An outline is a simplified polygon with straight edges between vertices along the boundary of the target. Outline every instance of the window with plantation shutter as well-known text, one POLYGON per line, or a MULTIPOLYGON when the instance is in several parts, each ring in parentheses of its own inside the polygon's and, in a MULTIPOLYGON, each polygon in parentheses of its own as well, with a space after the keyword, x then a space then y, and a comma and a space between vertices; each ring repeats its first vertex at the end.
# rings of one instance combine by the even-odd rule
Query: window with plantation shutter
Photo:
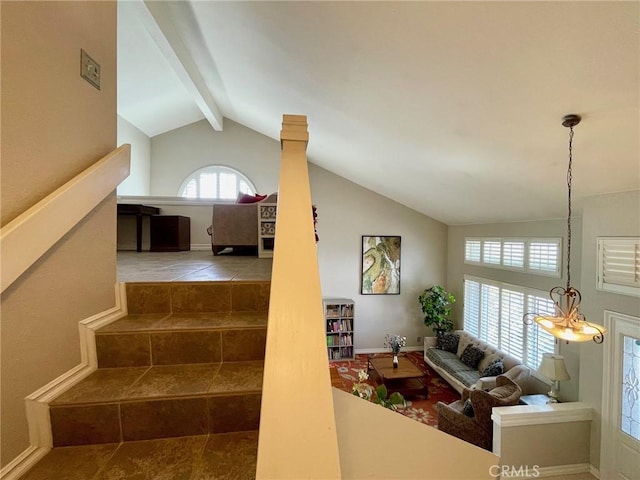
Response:
POLYGON ((500 289, 496 286, 485 284, 481 285, 480 335, 481 338, 492 345, 497 346, 499 342, 500 320, 500 289))
POLYGON ((480 303, 480 284, 472 280, 465 279, 464 288, 464 330, 479 338, 479 325, 480 311, 479 307, 480 303))
POLYGON ((544 292, 465 275, 464 286, 464 329, 482 340, 519 359, 533 370, 537 369, 545 352, 556 352, 555 338, 537 326, 524 324, 523 317, 526 312, 554 313, 553 303, 544 292))
POLYGON ((501 240, 486 240, 482 242, 482 262, 487 264, 500 265, 501 263, 501 240))
POLYGON ((528 263, 528 269, 552 275, 559 275, 560 269, 559 255, 560 245, 559 241, 539 240, 533 240, 529 242, 528 263))
POLYGON ((629 295, 640 296, 640 237, 628 237, 626 238, 598 238, 598 289, 600 290, 629 295))
POLYGON ((500 334, 499 348, 509 352, 512 355, 518 358, 524 358, 524 332, 522 324, 522 320, 524 313, 524 293, 503 288, 501 297, 500 334))
POLYGON ((464 262, 468 264, 473 264, 488 267, 509 270, 516 270, 534 274, 560 277, 561 238, 541 239, 499 238, 465 238, 464 262))
MULTIPOLYGON (((523 359, 523 363, 537 368, 542 360, 543 353, 548 352, 554 352, 555 344, 555 338, 535 324, 525 326, 525 354, 523 359)), ((555 308, 553 303, 549 297, 534 295, 527 295, 527 312, 535 312, 539 314, 555 315, 555 308)))
POLYGON ((480 263, 481 259, 481 241, 479 240, 467 239, 465 242, 465 262, 472 263, 480 263))
POLYGON ((503 259, 502 264, 506 266, 511 267, 524 268, 525 241, 521 241, 503 240, 503 253, 502 257, 503 259))
POLYGON ((255 188, 248 178, 239 171, 227 166, 219 165, 211 165, 197 170, 189 175, 182 183, 178 191, 178 196, 189 198, 203 198, 215 200, 236 200, 239 193, 252 194, 256 193, 255 188))

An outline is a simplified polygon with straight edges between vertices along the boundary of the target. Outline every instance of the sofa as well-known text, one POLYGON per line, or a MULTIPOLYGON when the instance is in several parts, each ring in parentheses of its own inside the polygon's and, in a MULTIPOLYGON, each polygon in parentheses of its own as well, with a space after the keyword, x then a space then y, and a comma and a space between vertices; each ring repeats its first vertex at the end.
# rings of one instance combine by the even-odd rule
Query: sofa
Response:
POLYGON ((496 384, 496 376, 504 375, 514 381, 525 394, 530 391, 529 382, 530 370, 518 359, 501 351, 463 330, 457 330, 448 334, 443 334, 439 341, 437 337, 424 337, 424 361, 457 391, 461 394, 465 388, 487 390, 494 388, 496 384), (466 348, 472 346, 469 350, 473 355, 464 356, 466 348), (501 363, 503 369, 499 368, 501 363))
POLYGON ((249 203, 219 204, 214 204, 212 214, 212 224, 207 230, 211 237, 212 251, 215 256, 227 247, 258 247, 258 211, 260 203, 277 203, 277 192, 257 202, 249 203))
POLYGON ((493 442, 493 423, 491 417, 493 407, 517 405, 522 394, 520 386, 503 374, 496 377, 496 386, 488 391, 477 389, 464 389, 460 400, 447 404, 439 402, 435 405, 438 413, 438 429, 449 434, 485 449, 491 451, 493 442))

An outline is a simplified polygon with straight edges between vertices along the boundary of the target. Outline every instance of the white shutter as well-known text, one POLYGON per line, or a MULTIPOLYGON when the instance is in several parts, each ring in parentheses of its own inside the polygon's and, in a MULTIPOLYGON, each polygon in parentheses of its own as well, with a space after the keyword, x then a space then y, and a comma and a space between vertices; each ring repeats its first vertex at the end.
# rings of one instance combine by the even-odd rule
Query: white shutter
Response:
MULTIPOLYGON (((534 323, 534 324, 527 326, 524 358, 523 360, 526 365, 533 369, 537 369, 541 362, 543 353, 547 352, 552 353, 555 351, 555 338, 544 330, 534 323)), ((527 312, 533 312, 544 315, 555 315, 555 307, 551 299, 537 296, 531 294, 527 296, 527 312)))
POLYGON ((218 198, 218 177, 217 173, 201 173, 199 177, 199 198, 218 198))
POLYGON ((516 240, 503 240, 503 258, 502 262, 504 266, 520 268, 524 268, 525 242, 516 240))
POLYGON ((481 309, 480 336, 479 338, 494 346, 498 346, 499 342, 500 305, 500 288, 492 285, 481 284, 481 309))
POLYGON ((479 338, 480 291, 480 287, 479 283, 471 280, 465 279, 464 286, 464 330, 479 338))
POLYGON ((465 262, 476 263, 480 263, 481 259, 481 240, 474 240, 466 239, 465 242, 465 262))
POLYGON ((501 295, 500 343, 499 348, 522 360, 524 359, 524 331, 525 325, 523 321, 524 309, 524 294, 520 292, 503 289, 501 295))
POLYGON ((529 242, 528 263, 528 269, 531 270, 559 276, 559 263, 560 244, 559 240, 533 240, 529 242))
POLYGON ((497 265, 501 264, 501 240, 483 240, 482 258, 482 262, 488 264, 497 265))
POLYGON ((618 293, 640 296, 640 238, 598 238, 598 251, 599 255, 598 264, 598 289, 618 293))

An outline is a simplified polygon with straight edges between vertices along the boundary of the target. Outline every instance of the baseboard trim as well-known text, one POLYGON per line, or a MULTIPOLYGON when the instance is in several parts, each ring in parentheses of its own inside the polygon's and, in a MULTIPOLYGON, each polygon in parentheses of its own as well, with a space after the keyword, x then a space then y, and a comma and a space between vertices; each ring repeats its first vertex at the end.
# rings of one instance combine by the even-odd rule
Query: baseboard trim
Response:
POLYGON ((538 478, 567 475, 582 473, 586 473, 590 472, 590 467, 591 467, 589 463, 583 463, 579 464, 562 465, 547 467, 539 467, 539 474, 538 478))
POLYGON ((53 443, 49 409, 49 405, 52 400, 81 381, 97 369, 97 353, 95 343, 95 330, 127 315, 125 283, 117 283, 115 287, 115 306, 109 309, 80 321, 78 325, 80 337, 81 363, 51 381, 25 398, 26 414, 29 432, 30 446, 3 468, 0 472, 0 480, 7 480, 16 479, 30 468, 53 448, 53 443))
POLYGON ((529 480, 539 478, 562 476, 590 472, 591 465, 586 462, 581 464, 573 464, 544 467, 525 465, 520 466, 500 465, 500 473, 495 472, 493 475, 498 475, 494 478, 499 478, 502 480, 529 480), (502 469, 506 470, 503 475, 502 469))
POLYGON ((0 479, 5 480, 17 480, 27 471, 47 454, 50 450, 50 448, 30 446, 4 467, 0 471, 0 479))
POLYGON ((591 474, 592 475, 598 479, 600 479, 600 470, 592 465, 590 465, 590 467, 589 471, 591 474))
POLYGON ((192 244, 190 245, 190 249, 196 251, 204 251, 213 249, 211 243, 208 243, 204 244, 192 244))

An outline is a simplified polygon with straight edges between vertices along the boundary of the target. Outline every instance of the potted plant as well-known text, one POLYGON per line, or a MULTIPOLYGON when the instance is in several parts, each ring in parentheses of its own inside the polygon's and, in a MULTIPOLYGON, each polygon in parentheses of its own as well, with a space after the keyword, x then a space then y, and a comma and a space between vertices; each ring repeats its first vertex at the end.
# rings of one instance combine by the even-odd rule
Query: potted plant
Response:
POLYGON ((439 336, 446 332, 452 331, 454 326, 453 322, 450 317, 451 311, 451 306, 455 301, 455 297, 446 291, 439 285, 434 286, 425 290, 418 298, 424 317, 424 323, 427 327, 431 327, 435 331, 437 336, 439 336))

